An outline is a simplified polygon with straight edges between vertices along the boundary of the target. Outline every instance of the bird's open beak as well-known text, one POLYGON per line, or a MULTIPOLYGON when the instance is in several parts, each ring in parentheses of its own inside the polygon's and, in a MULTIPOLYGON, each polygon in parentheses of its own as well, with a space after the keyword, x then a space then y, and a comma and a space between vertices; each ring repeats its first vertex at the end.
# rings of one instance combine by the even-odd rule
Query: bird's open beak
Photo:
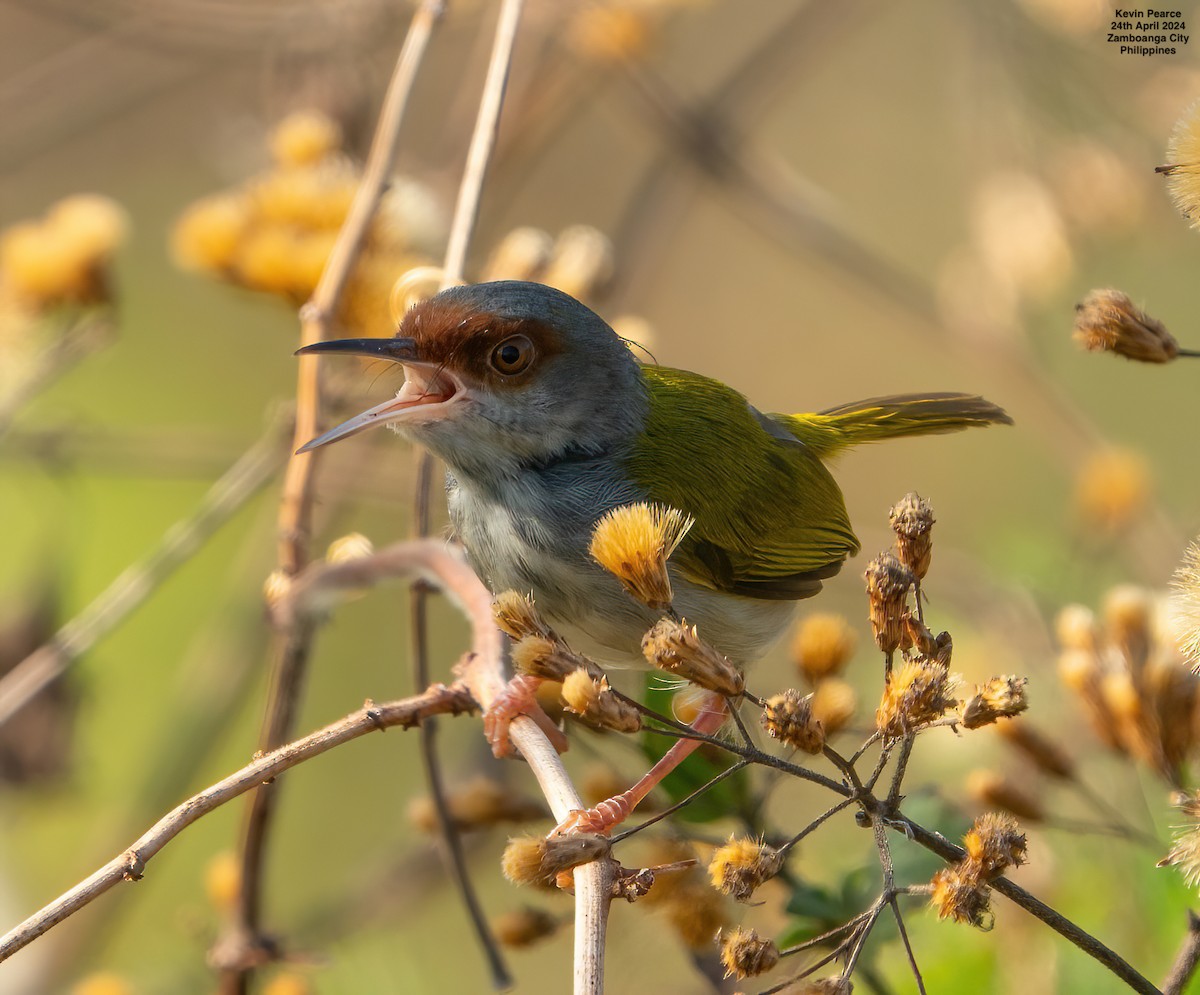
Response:
POLYGON ((421 409, 423 414, 442 418, 444 406, 463 394, 463 387, 452 375, 419 358, 414 340, 410 338, 392 338, 386 339, 365 338, 326 341, 306 346, 297 351, 297 355, 340 353, 364 356, 401 363, 405 369, 406 381, 395 397, 361 413, 305 444, 296 452, 305 453, 373 427, 396 421, 407 416, 416 409, 421 409))

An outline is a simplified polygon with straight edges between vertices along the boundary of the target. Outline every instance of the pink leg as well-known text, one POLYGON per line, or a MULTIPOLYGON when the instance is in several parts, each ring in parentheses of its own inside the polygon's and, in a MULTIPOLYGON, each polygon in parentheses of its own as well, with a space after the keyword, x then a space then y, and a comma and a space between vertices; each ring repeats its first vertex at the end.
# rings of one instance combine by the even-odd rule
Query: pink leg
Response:
POLYGON ((512 751, 507 729, 513 719, 520 715, 526 715, 536 722, 560 753, 566 751, 567 743, 565 736, 544 712, 537 700, 536 694, 539 687, 545 682, 543 678, 523 674, 519 674, 508 682, 486 710, 483 718, 485 735, 497 759, 506 756, 512 751))
MULTIPOLYGON (((642 800, 669 774, 702 744, 699 739, 679 739, 670 749, 638 782, 625 792, 601 802, 592 809, 574 811, 550 834, 582 833, 605 834, 625 820, 642 800)), ((705 703, 691 726, 692 730, 702 735, 711 735, 721 728, 729 714, 724 696, 714 694, 705 703)))

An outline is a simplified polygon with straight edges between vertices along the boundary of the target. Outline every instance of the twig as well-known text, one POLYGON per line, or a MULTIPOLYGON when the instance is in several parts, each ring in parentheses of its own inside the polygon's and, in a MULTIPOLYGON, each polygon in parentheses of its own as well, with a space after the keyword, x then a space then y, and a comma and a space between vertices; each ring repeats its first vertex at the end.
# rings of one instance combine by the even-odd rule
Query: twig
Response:
POLYGON ((64 672, 72 663, 145 601, 169 575, 199 550, 203 542, 261 489, 281 465, 285 453, 277 425, 255 444, 211 487, 192 514, 169 528, 156 548, 145 558, 127 568, 77 616, 63 626, 49 642, 24 659, 0 679, 0 726, 6 722, 44 687, 64 672))
MULTIPOLYGON (((415 12, 392 75, 364 167, 363 176, 311 299, 301 310, 301 347, 326 339, 335 312, 390 174, 401 126, 412 88, 430 37, 444 7, 436 0, 426 0, 415 12)), ((269 750, 289 738, 311 648, 312 626, 307 623, 286 629, 276 643, 273 687, 260 745, 269 750)), ((255 936, 259 931, 263 855, 267 846, 278 787, 272 784, 254 795, 247 818, 242 851, 241 889, 232 928, 236 936, 255 936)), ((305 566, 311 514, 313 455, 292 453, 286 469, 278 517, 278 563, 285 575, 294 576, 305 566)), ((293 451, 316 435, 319 416, 319 368, 316 356, 299 357, 293 451)), ((246 990, 246 970, 240 968, 222 977, 222 990, 229 995, 239 995, 246 990)))
POLYGON ((437 685, 414 697, 381 704, 367 702, 362 709, 297 741, 260 757, 240 770, 185 801, 162 818, 125 851, 0 939, 0 961, 4 960, 120 882, 141 879, 147 862, 189 825, 225 803, 290 768, 342 744, 377 730, 395 727, 410 728, 430 714, 459 714, 475 710, 477 704, 464 687, 437 685))
POLYGON ((1182 945, 1162 986, 1162 995, 1182 995, 1200 962, 1200 917, 1190 908, 1187 914, 1187 931, 1182 945))
POLYGON ((926 991, 921 973, 915 957, 903 918, 898 905, 897 895, 893 892, 889 899, 890 905, 906 952, 910 967, 917 985, 919 995, 926 995, 926 991))
POLYGON ((29 369, 21 380, 0 397, 0 440, 5 437, 17 412, 34 397, 77 364, 110 344, 115 339, 115 328, 107 312, 101 315, 92 314, 86 315, 60 333, 55 340, 34 358, 29 369))
POLYGON ((752 762, 748 760, 739 760, 690 793, 678 802, 641 823, 612 837, 611 841, 613 845, 659 822, 680 810, 727 778, 748 766, 752 762))

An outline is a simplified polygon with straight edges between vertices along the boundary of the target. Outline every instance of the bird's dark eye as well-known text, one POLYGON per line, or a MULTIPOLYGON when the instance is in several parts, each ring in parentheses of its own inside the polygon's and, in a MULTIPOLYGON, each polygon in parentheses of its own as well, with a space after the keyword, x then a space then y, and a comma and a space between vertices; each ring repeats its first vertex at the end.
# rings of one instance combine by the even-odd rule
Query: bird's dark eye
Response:
POLYGON ((534 346, 530 339, 523 335, 514 335, 500 343, 493 351, 491 355, 491 365, 500 373, 506 375, 515 375, 526 369, 532 361, 534 354, 534 346))

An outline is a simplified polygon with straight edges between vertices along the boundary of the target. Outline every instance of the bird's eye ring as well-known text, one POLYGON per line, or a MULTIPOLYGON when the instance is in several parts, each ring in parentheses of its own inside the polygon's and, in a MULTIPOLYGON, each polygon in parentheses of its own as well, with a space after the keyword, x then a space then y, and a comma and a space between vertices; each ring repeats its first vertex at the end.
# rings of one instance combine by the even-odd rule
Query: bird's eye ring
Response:
POLYGON ((495 347, 491 355, 490 363, 497 372, 509 376, 521 373, 530 365, 534 356, 534 347, 532 341, 524 335, 517 334, 508 338, 495 347))

